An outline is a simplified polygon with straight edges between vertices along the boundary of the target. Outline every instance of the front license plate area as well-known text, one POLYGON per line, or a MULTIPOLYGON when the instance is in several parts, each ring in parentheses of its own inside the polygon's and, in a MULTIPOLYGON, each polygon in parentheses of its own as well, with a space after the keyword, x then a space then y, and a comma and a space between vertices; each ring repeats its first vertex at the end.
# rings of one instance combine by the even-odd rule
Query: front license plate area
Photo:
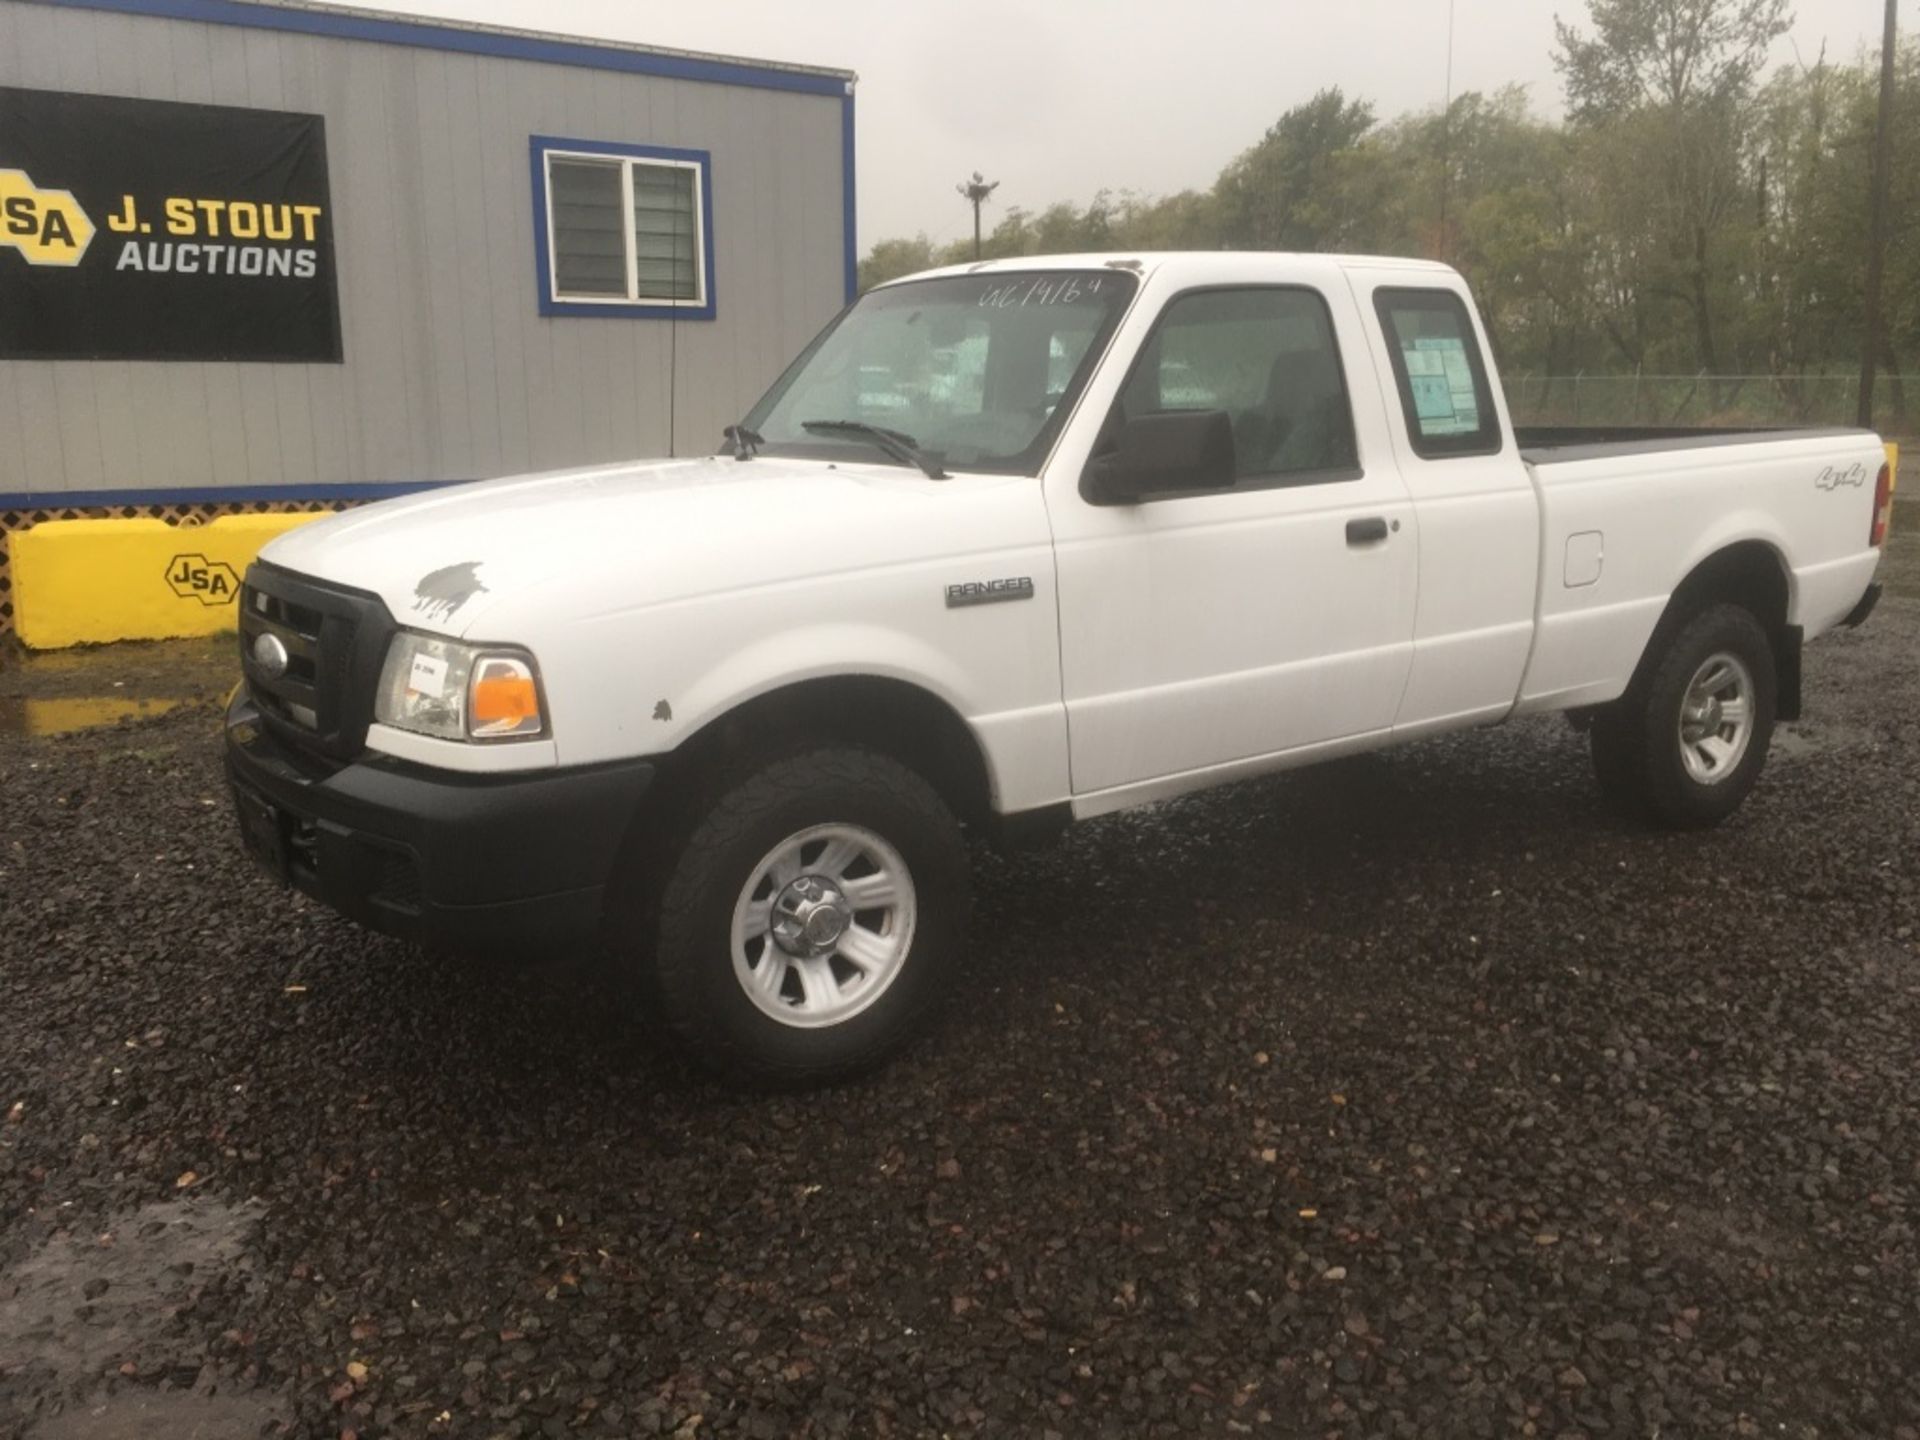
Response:
POLYGON ((249 853, 271 874, 284 884, 289 880, 288 850, 284 823, 278 811, 270 802, 237 785, 233 791, 240 822, 243 842, 249 853))

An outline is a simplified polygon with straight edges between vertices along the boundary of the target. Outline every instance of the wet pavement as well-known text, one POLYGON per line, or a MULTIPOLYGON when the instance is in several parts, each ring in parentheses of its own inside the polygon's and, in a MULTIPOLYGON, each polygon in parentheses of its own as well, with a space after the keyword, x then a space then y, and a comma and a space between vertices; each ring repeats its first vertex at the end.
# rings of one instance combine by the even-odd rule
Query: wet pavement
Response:
POLYGON ((1624 826, 1597 805, 1579 737, 1550 717, 1240 786, 1081 826, 1049 850, 981 860, 975 947, 956 1005, 927 1043, 861 1085, 772 1100, 726 1094, 645 1039, 647 1019, 619 965, 577 955, 521 967, 428 953, 368 935, 258 877, 239 853, 217 769, 217 697, 231 681, 230 648, 0 665, 0 698, 180 700, 171 713, 58 736, 0 733, 0 1437, 757 1436, 1776 1436, 1920 1438, 1920 523, 1898 533, 1880 614, 1807 652, 1808 720, 1789 729, 1749 805, 1719 832, 1678 837, 1624 826))
MULTIPOLYGON (((174 1338, 173 1316, 189 1310, 212 1277, 243 1274, 259 1207, 180 1198, 148 1203, 95 1231, 65 1229, 6 1268, 0 1288, 0 1349, 9 1377, 117 1377, 134 1383, 121 1393, 82 1393, 77 1404, 46 1420, 33 1432, 44 1440, 121 1435, 149 1440, 256 1436, 284 1420, 285 1409, 266 1394, 222 1395, 196 1386, 202 1366, 195 1344, 174 1338)), ((98 1145, 98 1136, 86 1135, 80 1143, 98 1145)))
MULTIPOLYGON (((1879 578, 1885 583, 1890 594, 1910 599, 1920 599, 1920 497, 1897 503, 1879 578)), ((1914 478, 1908 482, 1915 490, 1920 490, 1920 463, 1916 463, 1914 478)), ((1920 457, 1920 442, 1910 447, 1910 453, 1920 457)))
POLYGON ((0 640, 0 736, 53 736, 151 718, 189 703, 214 699, 227 693, 239 677, 234 638, 230 635, 205 639, 92 647, 34 654, 0 640))

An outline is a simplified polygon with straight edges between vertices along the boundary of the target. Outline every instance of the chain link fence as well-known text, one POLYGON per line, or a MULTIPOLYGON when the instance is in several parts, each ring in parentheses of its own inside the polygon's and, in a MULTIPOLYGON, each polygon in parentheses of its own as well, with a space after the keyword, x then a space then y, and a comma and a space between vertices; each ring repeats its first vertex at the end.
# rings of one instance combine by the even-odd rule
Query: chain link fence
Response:
MULTIPOLYGON (((1635 374, 1507 375, 1504 382, 1515 423, 1522 425, 1733 426, 1852 425, 1857 417, 1858 375, 1756 376, 1701 374, 1635 374)), ((1874 412, 1876 427, 1889 436, 1913 435, 1920 424, 1920 374, 1882 375, 1876 385, 1874 412)))

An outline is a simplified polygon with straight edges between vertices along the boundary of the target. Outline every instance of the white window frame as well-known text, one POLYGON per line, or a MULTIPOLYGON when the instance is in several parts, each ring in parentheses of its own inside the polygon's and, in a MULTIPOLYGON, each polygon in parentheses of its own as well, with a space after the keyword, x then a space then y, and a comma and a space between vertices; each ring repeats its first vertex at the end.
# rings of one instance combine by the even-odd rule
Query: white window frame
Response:
POLYGON ((554 307, 600 306, 617 311, 707 312, 711 307, 712 279, 707 235, 708 163, 704 158, 688 159, 637 152, 641 147, 610 147, 604 150, 574 149, 560 144, 540 146, 542 188, 545 208, 546 251, 545 300, 554 307), (620 168, 627 288, 626 295, 597 295, 560 291, 558 280, 558 252, 552 165, 555 159, 607 165, 616 163, 620 168), (696 274, 696 294, 685 299, 639 294, 639 260, 634 228, 635 166, 687 171, 692 173, 693 255, 696 274))

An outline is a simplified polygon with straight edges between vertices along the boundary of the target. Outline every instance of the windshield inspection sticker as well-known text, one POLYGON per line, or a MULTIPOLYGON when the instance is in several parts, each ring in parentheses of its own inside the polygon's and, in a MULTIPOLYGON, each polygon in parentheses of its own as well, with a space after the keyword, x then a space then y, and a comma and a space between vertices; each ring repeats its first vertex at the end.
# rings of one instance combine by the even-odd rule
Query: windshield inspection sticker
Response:
POLYGON ((412 660, 408 682, 408 691, 434 699, 442 698, 445 692, 448 667, 446 660, 423 654, 416 654, 412 660))

